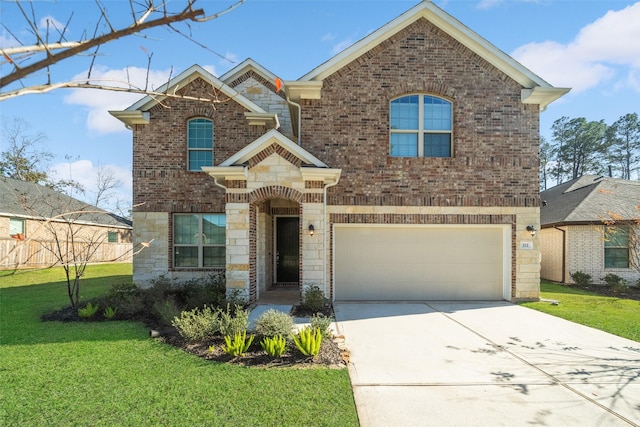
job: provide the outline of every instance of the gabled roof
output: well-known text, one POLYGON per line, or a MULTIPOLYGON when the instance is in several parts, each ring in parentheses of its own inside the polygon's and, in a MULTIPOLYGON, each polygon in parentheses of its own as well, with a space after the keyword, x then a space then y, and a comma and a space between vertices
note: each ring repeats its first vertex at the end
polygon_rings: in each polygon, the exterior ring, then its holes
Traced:
POLYGON ((228 166, 241 165, 245 163, 250 159, 273 144, 278 144, 301 160, 303 164, 312 165, 312 166, 325 168, 328 166, 299 145, 288 138, 276 130, 272 129, 254 141, 220 164, 221 167, 228 166))
POLYGON ((586 175, 544 191, 540 195, 542 205, 540 209, 541 215, 541 225, 545 227, 575 223, 600 223, 604 220, 610 219, 609 213, 620 215, 628 219, 637 218, 640 213, 638 209, 640 202, 640 182, 592 175, 586 175))
POLYGON ((255 61, 251 58, 247 58, 239 64, 221 76, 220 75, 220 80, 227 84, 229 84, 236 79, 249 72, 253 71, 267 80, 273 82, 277 76, 255 61))
POLYGON ((37 220, 48 219, 71 220, 82 223, 119 228, 131 228, 131 221, 99 208, 83 202, 47 187, 33 183, 5 177, 0 177, 0 216, 37 220), (59 217, 64 214, 69 214, 63 217, 59 217))
POLYGON ((338 182, 341 174, 341 169, 336 169, 330 168, 323 162, 303 148, 276 130, 272 129, 224 161, 219 166, 207 167, 202 167, 202 170, 210 175, 217 183, 223 179, 245 179, 247 175, 246 170, 246 164, 254 157, 274 144, 278 145, 296 157, 301 160, 302 166, 300 171, 304 180, 315 180, 324 181, 326 184, 338 182))
MULTIPOLYGON (((257 113, 272 116, 262 108, 198 65, 196 63, 172 79, 167 83, 158 88, 155 92, 164 93, 174 93, 186 86, 197 78, 200 78, 206 81, 225 95, 245 108, 251 113, 257 113)), ((146 112, 151 108, 164 100, 167 97, 147 95, 123 111, 109 111, 110 114, 122 121, 129 126, 133 124, 144 124, 148 123, 149 118, 146 112)))
MULTIPOLYGON (((340 53, 303 76, 298 80, 306 82, 321 81, 365 53, 420 19, 426 19, 514 80, 522 86, 522 103, 540 104, 541 111, 549 104, 568 92, 569 88, 556 88, 473 31, 430 1, 424 0, 387 24, 365 37, 340 53)), ((286 82, 291 83, 292 87, 296 87, 296 82, 286 82)))

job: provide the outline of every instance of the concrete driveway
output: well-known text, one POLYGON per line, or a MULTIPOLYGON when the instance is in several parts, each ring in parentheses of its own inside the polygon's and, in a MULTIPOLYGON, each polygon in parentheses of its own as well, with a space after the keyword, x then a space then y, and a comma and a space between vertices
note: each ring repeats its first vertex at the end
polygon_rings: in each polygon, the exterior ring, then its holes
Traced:
POLYGON ((536 425, 559 426, 640 426, 640 343, 612 335, 506 302, 484 303, 431 303, 338 303, 334 305, 338 332, 344 335, 351 354, 349 370, 361 426, 517 426, 536 425))

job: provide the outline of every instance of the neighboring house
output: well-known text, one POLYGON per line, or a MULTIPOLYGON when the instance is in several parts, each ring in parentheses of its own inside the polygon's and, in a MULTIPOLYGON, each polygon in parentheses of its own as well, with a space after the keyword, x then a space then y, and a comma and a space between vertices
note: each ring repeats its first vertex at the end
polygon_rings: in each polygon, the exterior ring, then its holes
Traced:
POLYGON ((67 248, 70 255, 74 249, 77 259, 90 253, 89 262, 130 262, 132 250, 132 227, 130 221, 46 187, 33 183, 0 176, 0 268, 14 268, 52 266, 60 263, 59 256, 64 254, 67 261, 73 261, 71 255, 67 256, 67 248))
POLYGON ((540 242, 542 254, 541 269, 541 278, 562 283, 574 283, 570 275, 578 271, 591 275, 593 283, 603 283, 602 278, 610 272, 626 279, 629 284, 635 284, 640 278, 640 273, 632 267, 633 263, 632 258, 639 259, 637 243, 633 244, 633 236, 640 235, 636 221, 640 221, 640 182, 592 175, 586 175, 542 192, 541 223, 540 242), (617 221, 611 228, 607 226, 612 219, 617 221), (636 231, 629 235, 629 227, 635 227, 636 231))
POLYGON ((430 2, 424 1, 295 81, 285 81, 281 91, 276 76, 249 58, 218 79, 196 64, 179 75, 160 90, 192 97, 215 97, 221 101, 213 104, 189 99, 146 97, 123 111, 110 112, 133 130, 134 243, 153 240, 152 246, 134 258, 134 281, 140 285, 161 274, 184 278, 224 269, 229 290, 236 290, 252 302, 273 286, 319 286, 331 300, 518 300, 539 298, 539 246, 526 227, 539 227, 538 159, 539 115, 544 108, 569 90, 553 87, 430 2))

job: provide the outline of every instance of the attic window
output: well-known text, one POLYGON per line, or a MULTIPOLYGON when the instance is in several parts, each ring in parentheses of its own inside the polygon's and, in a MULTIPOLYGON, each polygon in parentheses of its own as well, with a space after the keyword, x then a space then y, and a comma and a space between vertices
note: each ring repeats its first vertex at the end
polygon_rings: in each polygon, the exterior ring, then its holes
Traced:
POLYGON ((415 94, 393 99, 390 104, 390 156, 395 157, 452 157, 452 105, 450 101, 436 96, 415 94))
POLYGON ((188 171, 201 171, 201 167, 206 166, 213 166, 213 123, 210 119, 196 118, 188 121, 188 145, 187 149, 188 163, 188 171))

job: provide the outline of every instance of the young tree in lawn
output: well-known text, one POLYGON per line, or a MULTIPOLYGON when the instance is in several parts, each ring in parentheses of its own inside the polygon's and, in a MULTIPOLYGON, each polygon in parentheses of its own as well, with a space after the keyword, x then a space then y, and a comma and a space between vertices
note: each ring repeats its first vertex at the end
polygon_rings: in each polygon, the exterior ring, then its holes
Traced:
MULTIPOLYGON (((129 21, 125 24, 114 16, 110 16, 100 0, 95 0, 96 10, 95 22, 92 28, 86 27, 88 19, 80 23, 84 28, 76 27, 74 31, 69 30, 75 22, 72 14, 61 29, 49 22, 44 31, 40 28, 34 2, 10 2, 2 7, 16 7, 24 18, 23 22, 3 22, 2 26, 13 39, 14 46, 0 49, 4 58, 5 68, 11 70, 0 77, 0 101, 14 97, 34 93, 43 93, 60 88, 88 88, 173 97, 182 97, 178 94, 158 93, 148 86, 136 87, 131 81, 119 82, 103 82, 92 80, 91 76, 96 58, 102 46, 112 41, 135 35, 140 35, 150 29, 163 27, 193 41, 202 47, 217 54, 192 38, 189 23, 196 22, 205 22, 216 18, 234 9, 246 0, 239 0, 222 10, 215 13, 208 13, 203 9, 197 9, 198 0, 178 0, 171 2, 155 0, 129 0, 129 21), (79 81, 51 81, 55 70, 54 65, 61 61, 81 55, 86 55, 91 59, 86 78, 79 81), (40 75, 45 76, 44 81, 36 83, 25 79, 40 75), (71 41, 67 39, 73 34, 84 34, 82 38, 71 41), (21 40, 26 33, 30 33, 34 40, 21 40), (188 28, 181 30, 176 26, 181 22, 188 28)), ((149 72, 152 53, 148 57, 147 72, 149 72)), ((203 5, 207 6, 213 3, 202 1, 203 5)), ((217 101, 212 99, 201 99, 209 101, 217 101)))
MULTIPOLYGON (((637 170, 640 166, 640 121, 637 113, 630 113, 621 117, 608 128, 606 136, 609 147, 608 159, 616 168, 620 170, 620 177, 624 179, 631 179, 632 171, 637 170)), ((637 177, 640 179, 640 172, 637 177)))

